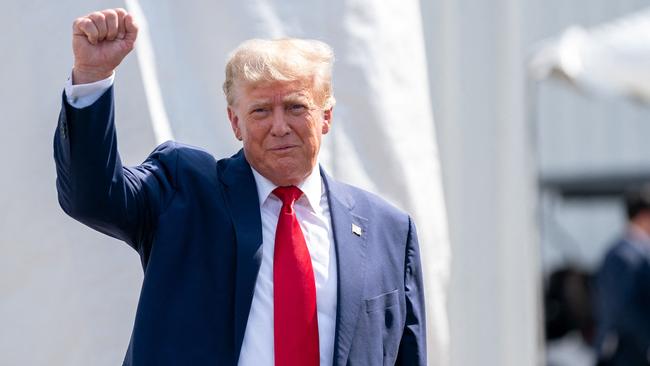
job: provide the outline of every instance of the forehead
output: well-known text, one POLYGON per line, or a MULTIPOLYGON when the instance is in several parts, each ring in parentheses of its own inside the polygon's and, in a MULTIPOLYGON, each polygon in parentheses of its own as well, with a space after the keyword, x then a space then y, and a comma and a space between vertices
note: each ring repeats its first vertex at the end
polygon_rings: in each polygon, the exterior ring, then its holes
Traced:
POLYGON ((298 81, 275 81, 271 82, 264 82, 252 84, 236 85, 236 97, 245 103, 266 102, 271 102, 275 100, 283 100, 291 98, 306 98, 311 100, 313 97, 312 88, 307 83, 298 81))

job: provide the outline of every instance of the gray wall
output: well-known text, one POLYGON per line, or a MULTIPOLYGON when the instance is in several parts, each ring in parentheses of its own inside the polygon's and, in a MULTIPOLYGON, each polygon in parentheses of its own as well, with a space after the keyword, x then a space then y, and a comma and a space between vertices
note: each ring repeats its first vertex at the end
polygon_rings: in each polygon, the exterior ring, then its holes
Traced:
MULTIPOLYGON (((575 24, 590 26, 647 6, 647 2, 640 0, 607 1, 515 0, 478 1, 474 0, 422 0, 423 22, 428 42, 430 81, 448 206, 453 257, 449 299, 452 365, 533 365, 543 363, 542 336, 538 327, 542 254, 557 261, 558 253, 552 249, 542 251, 539 246, 537 189, 536 182, 538 174, 561 172, 575 173, 586 168, 611 169, 623 165, 648 167, 650 145, 643 142, 650 131, 646 109, 624 101, 595 100, 550 82, 538 86, 530 100, 524 64, 538 41, 558 34, 567 27, 575 24), (526 108, 532 100, 538 113, 530 115, 526 108), (540 125, 540 131, 531 131, 530 124, 535 118, 540 125)), ((573 205, 556 206, 558 218, 571 227, 567 229, 590 237, 579 240, 605 242, 620 226, 614 202, 597 202, 577 208, 573 205), (599 224, 603 227, 612 226, 607 233, 589 228, 599 224)), ((583 257, 582 248, 568 248, 577 257, 583 257)), ((593 253, 586 261, 594 262, 598 253, 593 253)))
MULTIPOLYGON (((594 94, 578 90, 559 80, 547 80, 536 85, 534 91, 535 110, 531 116, 536 124, 539 152, 538 166, 542 177, 637 174, 648 176, 650 169, 650 146, 647 142, 650 135, 650 124, 648 119, 650 107, 622 97, 594 94)), ((544 228, 542 246, 544 268, 546 272, 571 262, 593 272, 599 264, 604 252, 624 228, 624 215, 621 204, 614 196, 593 200, 577 200, 563 201, 551 192, 544 192, 544 228)), ((541 15, 530 25, 529 40, 534 41, 552 34, 558 35, 564 28, 573 25, 590 28, 643 9, 649 5, 646 1, 635 0, 612 2, 551 2, 557 9, 552 11, 546 2, 529 6, 529 12, 541 15)))

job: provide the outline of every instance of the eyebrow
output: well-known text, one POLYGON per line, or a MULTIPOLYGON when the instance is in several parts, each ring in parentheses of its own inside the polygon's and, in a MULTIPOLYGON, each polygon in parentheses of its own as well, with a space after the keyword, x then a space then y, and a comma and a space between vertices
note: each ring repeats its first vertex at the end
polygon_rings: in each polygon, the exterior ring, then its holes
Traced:
POLYGON ((252 110, 268 106, 270 103, 267 101, 258 101, 254 103, 247 106, 247 109, 252 110))
MULTIPOLYGON (((287 95, 282 98, 282 103, 293 102, 305 102, 309 99, 305 92, 298 92, 292 93, 287 95)), ((254 101, 249 106, 248 104, 248 109, 255 109, 267 106, 271 104, 271 99, 262 99, 254 101)))
POLYGON ((287 95, 283 98, 282 99, 283 102, 300 100, 309 99, 308 95, 305 94, 307 93, 301 92, 298 92, 290 94, 287 95))

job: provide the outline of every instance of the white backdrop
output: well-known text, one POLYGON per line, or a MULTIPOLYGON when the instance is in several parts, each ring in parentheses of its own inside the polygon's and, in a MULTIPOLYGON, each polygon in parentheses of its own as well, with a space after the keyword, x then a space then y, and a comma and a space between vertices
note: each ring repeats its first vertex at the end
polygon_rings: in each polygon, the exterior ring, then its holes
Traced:
MULTIPOLYGON (((118 133, 122 155, 127 164, 138 164, 157 143, 152 125, 162 118, 155 94, 159 93, 171 134, 180 141, 205 147, 217 156, 227 156, 238 150, 238 142, 230 135, 221 88, 225 54, 246 38, 291 36, 323 39, 334 47, 337 60, 334 68, 335 108, 333 133, 325 138, 322 162, 335 177, 378 193, 415 215, 421 243, 427 294, 430 360, 433 365, 447 365, 449 342, 446 305, 450 258, 447 224, 430 98, 420 4, 416 1, 269 1, 184 3, 152 0, 140 2, 149 30, 156 83, 141 70, 144 54, 131 55, 118 70, 116 81, 118 133)), ((71 68, 70 29, 72 19, 89 11, 126 4, 107 1, 34 1, 28 4, 8 3, 0 18, 9 28, 0 38, 0 46, 7 50, 0 73, 2 82, 13 87, 0 89, 6 137, 0 151, 7 161, 1 173, 3 210, 0 222, 0 325, 0 365, 115 365, 121 362, 129 337, 142 276, 137 255, 128 247, 85 228, 66 217, 57 206, 51 145, 63 82, 71 68)))

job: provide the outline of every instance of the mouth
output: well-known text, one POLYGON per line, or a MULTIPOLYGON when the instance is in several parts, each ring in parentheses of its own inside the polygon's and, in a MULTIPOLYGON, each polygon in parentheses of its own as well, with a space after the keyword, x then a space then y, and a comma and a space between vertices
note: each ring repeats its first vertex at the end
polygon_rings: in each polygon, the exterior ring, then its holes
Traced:
POLYGON ((283 152, 288 151, 294 148, 297 148, 297 145, 283 145, 275 147, 269 149, 270 151, 277 152, 283 152))

